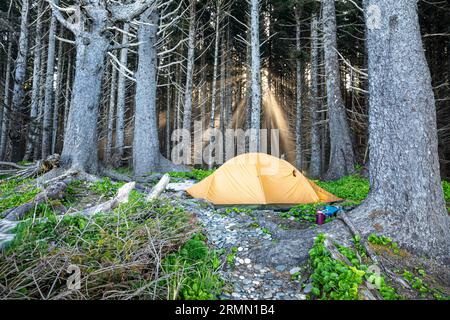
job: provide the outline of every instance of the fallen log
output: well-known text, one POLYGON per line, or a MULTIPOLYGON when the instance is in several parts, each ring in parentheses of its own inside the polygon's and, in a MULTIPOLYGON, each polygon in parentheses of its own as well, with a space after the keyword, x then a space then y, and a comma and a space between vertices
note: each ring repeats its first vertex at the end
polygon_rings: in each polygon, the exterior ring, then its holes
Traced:
POLYGON ((102 212, 107 212, 113 210, 119 206, 120 204, 127 203, 132 190, 135 189, 136 182, 130 182, 121 187, 118 191, 116 196, 112 199, 100 204, 86 209, 81 211, 71 213, 67 214, 71 216, 77 215, 90 216, 102 212))
POLYGON ((64 181, 59 181, 51 185, 43 191, 36 195, 34 199, 26 203, 4 212, 1 216, 10 221, 18 221, 23 219, 24 215, 36 206, 51 199, 59 199, 63 196, 68 184, 72 180, 66 180, 64 181))
POLYGON ((170 176, 167 174, 166 173, 154 187, 149 194, 146 199, 146 201, 150 202, 159 197, 159 196, 167 187, 170 181, 170 176))

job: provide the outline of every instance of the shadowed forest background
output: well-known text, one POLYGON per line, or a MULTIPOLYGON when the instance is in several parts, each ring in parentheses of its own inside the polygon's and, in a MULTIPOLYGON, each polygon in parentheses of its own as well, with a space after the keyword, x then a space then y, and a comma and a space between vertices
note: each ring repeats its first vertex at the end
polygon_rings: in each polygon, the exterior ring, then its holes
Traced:
MULTIPOLYGON (((170 136, 174 129, 182 128, 186 102, 192 113, 191 121, 198 120, 209 126, 212 104, 215 109, 214 115, 217 128, 248 127, 249 77, 248 23, 249 18, 240 1, 198 1, 192 13, 186 1, 172 3, 163 9, 169 16, 159 23, 163 25, 158 42, 158 62, 157 116, 161 150, 166 158, 170 158, 171 145, 170 136), (192 101, 186 100, 185 91, 192 93, 192 101), (189 56, 189 48, 193 43, 194 53, 189 56), (195 32, 189 35, 190 21, 195 32), (216 15, 220 22, 216 27, 216 15)), ((2 41, 0 72, 3 97, 0 118, 2 124, 1 159, 15 161, 40 159, 51 153, 61 152, 70 102, 76 57, 74 45, 61 39, 73 40, 73 34, 54 20, 52 28, 51 10, 48 4, 37 1, 31 1, 26 27, 28 34, 26 69, 20 85, 25 89, 19 106, 13 106, 13 93, 15 65, 19 48, 20 2, 3 1, 1 5, 2 41)), ((301 158, 301 169, 308 170, 311 154, 311 72, 311 16, 321 14, 318 2, 304 0, 297 16, 294 8, 296 1, 261 1, 260 17, 261 67, 267 88, 263 94, 263 126, 280 128, 288 138, 281 150, 291 162, 295 161, 295 143, 300 142, 301 158), (301 69, 301 80, 296 75, 297 62, 301 69), (300 136, 296 139, 296 130, 300 130, 300 136), (299 85, 300 101, 297 92, 299 85)), ((368 162, 368 131, 367 62, 364 20, 361 1, 337 1, 336 5, 337 29, 337 49, 339 53, 340 86, 350 128, 356 163, 363 166, 368 162)), ((106 59, 99 112, 99 152, 103 161, 116 167, 131 165, 135 87, 132 73, 137 64, 137 50, 131 48, 111 51, 106 59), (121 65, 129 71, 117 72, 121 65)), ((419 1, 418 6, 423 45, 431 73, 436 105, 439 145, 439 158, 442 177, 449 177, 449 137, 450 127, 448 27, 449 7, 445 1, 429 2, 419 1)), ((320 157, 322 172, 327 170, 330 149, 327 116, 322 30, 317 29, 318 58, 317 99, 318 106, 317 123, 319 133, 320 157)), ((110 29, 112 40, 117 44, 129 40, 122 33, 110 29)), ((136 37, 136 26, 132 24, 130 34, 136 37)), ((71 1, 62 1, 67 6, 71 1)))

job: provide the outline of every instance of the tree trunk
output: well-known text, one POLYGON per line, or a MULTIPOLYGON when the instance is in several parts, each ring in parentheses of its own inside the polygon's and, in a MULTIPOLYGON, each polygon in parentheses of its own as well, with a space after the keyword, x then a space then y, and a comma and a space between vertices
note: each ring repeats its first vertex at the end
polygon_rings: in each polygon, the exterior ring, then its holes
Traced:
POLYGON ((196 25, 196 6, 195 2, 191 2, 190 7, 189 28, 188 53, 187 58, 186 81, 184 104, 183 129, 189 132, 191 131, 192 111, 193 78, 194 71, 195 53, 196 25))
POLYGON ((260 51, 259 22, 260 0, 251 0, 251 8, 250 12, 251 18, 251 87, 251 127, 252 131, 250 135, 250 142, 249 146, 250 152, 258 152, 260 148, 260 136, 259 132, 261 125, 261 78, 260 55, 260 51))
MULTIPOLYGON (((128 48, 121 48, 120 59, 120 70, 118 74, 117 97, 117 111, 116 126, 114 166, 119 167, 121 166, 124 152, 125 136, 125 124, 126 106, 125 102, 126 90, 126 78, 124 75, 126 71, 124 67, 127 67, 128 61, 128 48)), ((122 38, 122 45, 126 45, 128 42, 128 34, 130 27, 129 23, 125 23, 123 28, 124 32, 122 38)))
POLYGON ((215 142, 213 131, 215 127, 216 107, 216 100, 217 84, 219 57, 220 33, 220 20, 221 0, 217 0, 216 6, 217 6, 216 10, 215 33, 214 61, 213 70, 213 77, 211 95, 210 125, 211 134, 210 141, 210 146, 208 160, 208 168, 212 170, 213 164, 213 146, 215 142))
POLYGON ((301 53, 301 11, 302 9, 300 4, 297 4, 295 10, 296 32, 296 166, 301 172, 303 168, 302 157, 302 111, 302 76, 301 53))
POLYGON ((5 81, 3 104, 0 108, 1 115, 0 118, 0 160, 5 160, 7 141, 8 130, 9 124, 10 111, 7 109, 9 106, 11 70, 12 60, 12 44, 11 33, 8 38, 9 41, 7 53, 5 81))
POLYGON ((337 28, 336 23, 335 0, 322 0, 323 8, 323 23, 324 39, 325 65, 328 113, 329 117, 330 141, 331 147, 329 165, 328 170, 324 177, 327 180, 336 180, 354 173, 354 154, 349 126, 347 121, 346 110, 342 97, 340 86, 340 76, 336 34, 337 28))
POLYGON ((113 142, 113 138, 114 120, 116 101, 117 76, 117 70, 115 66, 111 62, 111 76, 109 104, 108 110, 107 129, 107 137, 105 157, 105 163, 111 163, 112 150, 113 142))
POLYGON ((311 27, 311 97, 310 103, 311 121, 311 156, 309 172, 309 177, 313 179, 318 179, 321 174, 321 145, 319 120, 320 120, 318 111, 318 22, 315 14, 312 18, 311 27))
MULTIPOLYGON (((43 111, 44 113, 43 124, 42 147, 42 153, 41 157, 44 159, 49 155, 51 147, 52 119, 54 89, 55 60, 56 42, 57 23, 56 17, 52 14, 50 25, 48 40, 48 44, 47 65, 45 86, 44 105, 43 111)), ((59 0, 53 0, 57 6, 59 4, 59 0)))
POLYGON ((16 61, 13 93, 12 100, 12 109, 15 114, 10 116, 11 123, 10 134, 12 146, 12 151, 11 160, 14 162, 18 162, 22 160, 24 155, 24 137, 23 130, 24 126, 23 119, 25 111, 24 101, 25 97, 25 87, 27 68, 28 40, 29 33, 28 28, 29 0, 22 0, 20 36, 19 39, 19 49, 16 61))
POLYGON ((56 71, 57 69, 57 76, 55 80, 56 85, 54 99, 53 117, 52 122, 52 130, 51 135, 52 139, 51 148, 51 154, 56 154, 56 147, 58 135, 58 128, 60 112, 60 107, 59 109, 61 94, 62 87, 63 65, 63 43, 64 42, 60 41, 58 47, 58 53, 57 62, 58 60, 56 71))
POLYGON ((34 143, 33 160, 36 161, 40 160, 42 151, 41 149, 42 133, 42 125, 43 111, 45 91, 45 85, 46 77, 44 76, 46 71, 46 64, 42 62, 46 60, 47 53, 43 45, 41 53, 41 67, 40 73, 41 75, 40 80, 38 100, 38 105, 37 103, 38 108, 37 117, 36 134, 34 143))
POLYGON ((434 257, 442 257, 449 265, 450 222, 445 206, 439 171, 435 103, 429 70, 423 50, 417 11, 417 2, 412 0, 373 0, 364 2, 368 20, 367 42, 369 55, 369 130, 370 176, 371 190, 368 198, 352 215, 354 223, 364 227, 365 233, 375 230, 391 237, 407 248, 419 253, 434 257), (368 8, 373 5, 377 6, 381 11, 379 23, 371 21, 368 8))
MULTIPOLYGON (((169 66, 169 71, 168 84, 166 92, 166 130, 165 134, 166 142, 166 155, 167 159, 170 159, 171 155, 171 110, 170 106, 172 102, 171 97, 172 99, 172 88, 170 82, 170 72, 171 68, 169 66)), ((169 58, 169 62, 170 64, 170 60, 169 58)))
POLYGON ((76 44, 77 49, 76 62, 76 68, 73 86, 71 105, 68 117, 67 126, 65 134, 64 145, 61 157, 61 164, 65 167, 71 167, 78 170, 96 174, 98 167, 98 148, 97 131, 98 109, 100 103, 102 79, 104 71, 105 59, 109 43, 105 37, 97 33, 91 33, 89 38, 85 38, 77 37, 76 44))
POLYGON ((34 54, 33 77, 32 92, 31 101, 30 122, 27 141, 26 144, 26 149, 24 157, 24 161, 30 161, 32 158, 32 154, 34 149, 37 131, 37 120, 39 104, 39 99, 41 71, 41 66, 42 36, 42 15, 43 3, 41 2, 38 7, 37 14, 36 26, 35 41, 34 54))
POLYGON ((173 165, 160 154, 157 121, 156 103, 157 75, 157 55, 156 48, 158 24, 159 17, 157 13, 148 10, 142 14, 141 19, 142 24, 139 27, 138 35, 139 47, 139 54, 138 69, 135 76, 136 81, 135 115, 133 149, 133 167, 135 176, 141 176, 150 172, 157 172, 170 170, 173 165))
POLYGON ((64 136, 66 131, 68 119, 69 109, 70 111, 71 91, 71 87, 72 67, 72 55, 70 55, 67 67, 66 81, 65 88, 64 99, 65 97, 64 109, 64 113, 63 118, 64 116, 63 122, 64 136))

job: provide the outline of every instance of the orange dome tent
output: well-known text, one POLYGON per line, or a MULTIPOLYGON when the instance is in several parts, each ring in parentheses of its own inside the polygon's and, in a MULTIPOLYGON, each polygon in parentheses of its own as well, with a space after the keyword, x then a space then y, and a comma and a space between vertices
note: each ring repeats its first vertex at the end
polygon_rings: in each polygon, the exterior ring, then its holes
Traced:
POLYGON ((192 197, 205 199, 216 205, 287 205, 306 204, 324 202, 324 203, 340 201, 341 199, 324 190, 308 179, 299 171, 287 161, 262 153, 251 153, 237 156, 224 164, 213 174, 186 190, 192 197))

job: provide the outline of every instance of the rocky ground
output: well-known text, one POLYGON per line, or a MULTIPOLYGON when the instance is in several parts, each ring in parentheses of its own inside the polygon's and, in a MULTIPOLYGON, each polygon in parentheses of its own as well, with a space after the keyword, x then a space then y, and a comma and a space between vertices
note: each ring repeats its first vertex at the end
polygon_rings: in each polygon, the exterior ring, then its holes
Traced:
POLYGON ((237 300, 244 299, 300 300, 304 300, 310 286, 306 284, 302 286, 307 279, 303 280, 300 274, 304 271, 300 266, 282 262, 275 265, 268 259, 263 259, 255 254, 254 248, 267 247, 286 237, 290 231, 311 227, 311 225, 300 223, 284 218, 279 217, 277 211, 267 210, 251 210, 231 208, 215 208, 206 202, 188 197, 183 191, 191 182, 179 184, 170 184, 169 191, 170 197, 180 205, 194 213, 203 225, 205 233, 211 245, 218 250, 223 249, 230 255, 229 260, 222 270, 222 277, 229 284, 220 298, 237 300))
MULTIPOLYGON (((171 183, 165 195, 172 199, 176 205, 181 206, 195 214, 203 226, 209 242, 212 247, 218 250, 223 250, 228 256, 227 261, 221 271, 221 276, 228 284, 220 298, 236 300, 256 299, 269 300, 305 300, 311 289, 309 265, 305 259, 305 254, 299 255, 291 250, 299 247, 298 243, 294 246, 287 245, 298 241, 299 234, 309 234, 312 238, 314 233, 308 232, 315 228, 315 224, 307 222, 299 222, 291 218, 285 218, 281 216, 281 211, 267 210, 254 210, 243 208, 218 208, 205 201, 193 199, 186 194, 185 189, 195 183, 194 181, 184 181, 180 183, 171 183)), ((375 248, 381 260, 393 270, 398 270, 399 274, 404 270, 417 270, 421 268, 425 269, 428 273, 424 280, 433 287, 439 287, 444 292, 449 292, 450 270, 434 263, 433 261, 405 253, 399 256, 393 255, 382 248, 375 248)), ((393 283, 392 284, 405 299, 423 299, 417 290, 407 290, 393 283)), ((311 247, 313 238, 310 244, 305 244, 301 247, 307 251, 311 247)))

